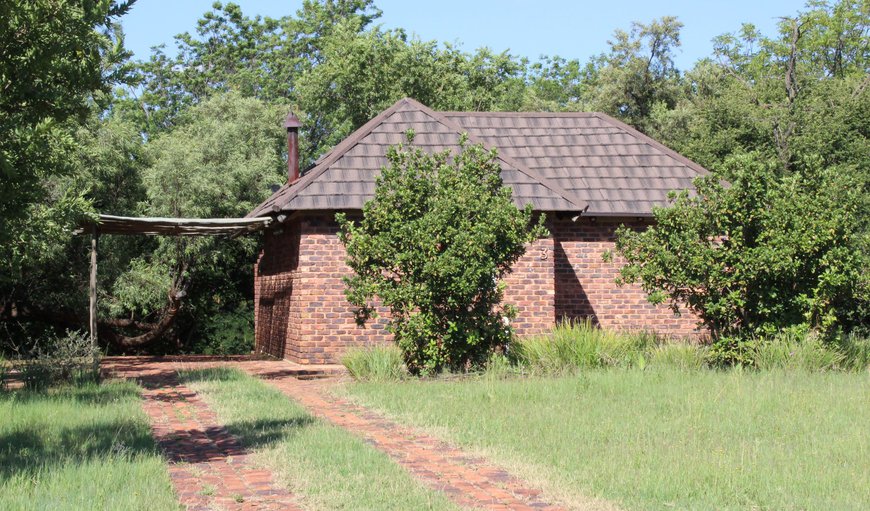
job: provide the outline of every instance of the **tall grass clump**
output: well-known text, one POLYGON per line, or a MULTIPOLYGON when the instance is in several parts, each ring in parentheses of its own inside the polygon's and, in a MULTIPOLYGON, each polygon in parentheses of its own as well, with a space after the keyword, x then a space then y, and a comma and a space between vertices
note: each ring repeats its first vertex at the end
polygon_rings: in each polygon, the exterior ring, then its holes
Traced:
POLYGON ((708 348, 694 344, 682 343, 669 343, 658 345, 652 348, 649 353, 649 362, 652 367, 657 368, 669 368, 681 371, 697 371, 709 367, 708 356, 708 348))
POLYGON ((578 322, 563 321, 548 335, 516 339, 512 344, 509 354, 516 363, 527 368, 533 373, 552 374, 563 374, 586 368, 609 367, 628 367, 643 366, 646 360, 645 352, 658 341, 654 335, 646 333, 623 333, 611 332, 597 328, 590 321, 578 322))
POLYGON ((815 371, 821 371, 839 367, 845 358, 840 352, 826 345, 816 333, 797 333, 785 331, 779 334, 760 340, 755 343, 752 355, 756 367, 760 370, 773 370, 777 369, 815 371))
POLYGON ((353 378, 360 381, 377 382, 385 382, 401 380, 407 373, 401 350, 396 346, 392 345, 357 348, 352 348, 347 351, 342 358, 342 363, 353 378))
POLYGON ((840 364, 843 369, 855 371, 870 371, 870 337, 862 336, 855 333, 851 333, 837 339, 836 344, 836 348, 844 356, 840 364))
POLYGON ((518 374, 518 368, 512 363, 511 359, 501 352, 493 352, 487 360, 484 366, 482 375, 485 379, 494 380, 501 380, 518 374))
POLYGON ((0 354, 0 392, 6 390, 7 386, 7 379, 9 370, 6 359, 0 354))

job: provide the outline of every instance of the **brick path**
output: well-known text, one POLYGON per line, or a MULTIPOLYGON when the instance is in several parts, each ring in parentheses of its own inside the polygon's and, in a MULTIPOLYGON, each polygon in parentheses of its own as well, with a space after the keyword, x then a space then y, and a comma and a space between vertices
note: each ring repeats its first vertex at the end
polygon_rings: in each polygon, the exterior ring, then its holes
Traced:
POLYGON ((455 447, 411 428, 398 425, 371 411, 329 394, 326 390, 329 383, 321 381, 302 381, 282 374, 282 362, 238 363, 238 365, 251 374, 262 378, 305 407, 311 412, 362 437, 396 461, 429 487, 443 492, 452 500, 461 506, 490 510, 514 510, 521 511, 542 510, 555 511, 565 509, 542 500, 540 491, 530 487, 508 473, 481 459, 472 457, 455 447))
POLYGON ((270 471, 254 469, 247 454, 239 443, 218 421, 215 415, 196 393, 178 381, 175 362, 156 361, 145 358, 120 358, 104 361, 103 370, 113 376, 135 379, 144 387, 144 410, 151 419, 153 435, 168 461, 170 478, 181 503, 188 510, 299 510, 290 493, 274 483, 270 471))
MULTIPOLYGON (((152 421, 154 435, 169 461, 171 478, 182 503, 190 510, 220 509, 299 510, 289 492, 274 485, 270 472, 253 468, 244 449, 217 421, 215 415, 195 393, 178 381, 175 371, 224 365, 236 366, 274 386, 314 414, 361 437, 388 455, 426 485, 445 494, 458 505, 473 509, 532 511, 536 510, 559 511, 565 509, 542 500, 541 492, 501 469, 481 459, 470 456, 460 449, 410 427, 399 425, 370 410, 329 394, 328 387, 336 382, 320 379, 341 371, 334 367, 307 368, 281 361, 262 361, 239 357, 228 359, 201 357, 177 357, 162 359, 139 357, 117 357, 104 360, 103 370, 111 375, 138 380, 144 387, 145 409, 152 421)), ((590 503, 590 509, 616 509, 607 502, 590 503)))

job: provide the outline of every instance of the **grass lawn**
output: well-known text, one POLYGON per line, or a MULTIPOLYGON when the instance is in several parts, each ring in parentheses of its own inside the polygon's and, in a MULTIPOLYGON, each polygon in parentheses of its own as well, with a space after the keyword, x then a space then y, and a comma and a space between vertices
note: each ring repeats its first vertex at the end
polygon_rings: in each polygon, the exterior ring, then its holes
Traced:
POLYGON ((64 387, 43 392, 20 391, 0 393, 0 510, 179 510, 162 457, 158 453, 150 433, 148 420, 141 409, 138 387, 134 383, 110 382, 102 385, 92 384, 76 387, 64 387))
POLYGON ((457 509, 442 495, 422 487, 402 468, 382 453, 341 429, 327 424, 311 416, 301 407, 272 387, 238 370, 226 368, 182 372, 182 380, 200 395, 218 415, 221 422, 248 447, 254 450, 259 461, 275 473, 283 484, 302 498, 308 508, 338 510, 450 510, 457 509))
POLYGON ((626 509, 809 509, 870 510, 870 375, 866 373, 743 372, 652 370, 589 370, 578 376, 548 379, 480 380, 353 384, 346 391, 359 401, 488 456, 565 501, 579 503, 590 497, 607 499, 626 509))

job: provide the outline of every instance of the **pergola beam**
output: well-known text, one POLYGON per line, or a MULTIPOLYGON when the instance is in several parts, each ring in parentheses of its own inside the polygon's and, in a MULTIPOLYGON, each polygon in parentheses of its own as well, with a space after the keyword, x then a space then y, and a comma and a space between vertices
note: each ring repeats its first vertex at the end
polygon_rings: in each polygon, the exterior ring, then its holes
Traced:
POLYGON ((211 219, 195 218, 129 217, 100 214, 97 222, 90 223, 77 230, 77 234, 91 233, 90 275, 89 284, 89 332, 92 346, 96 346, 97 340, 97 253, 99 236, 103 234, 132 235, 193 236, 226 235, 239 235, 263 229, 274 220, 270 217, 246 218, 217 218, 211 219))
POLYGON ((148 235, 190 236, 235 234, 258 230, 267 226, 272 222, 272 218, 268 217, 250 218, 218 218, 214 219, 190 218, 140 217, 129 217, 100 214, 98 222, 100 234, 148 235))

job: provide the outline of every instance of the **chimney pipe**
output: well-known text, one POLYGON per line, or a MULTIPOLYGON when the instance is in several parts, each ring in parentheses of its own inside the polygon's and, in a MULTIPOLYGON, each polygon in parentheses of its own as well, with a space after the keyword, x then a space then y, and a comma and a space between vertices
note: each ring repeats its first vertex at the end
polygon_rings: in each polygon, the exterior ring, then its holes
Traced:
POLYGON ((301 124, 297 117, 291 111, 285 119, 284 126, 287 130, 287 142, 288 158, 287 162, 288 168, 288 185, 299 179, 299 159, 298 136, 298 130, 301 124))

